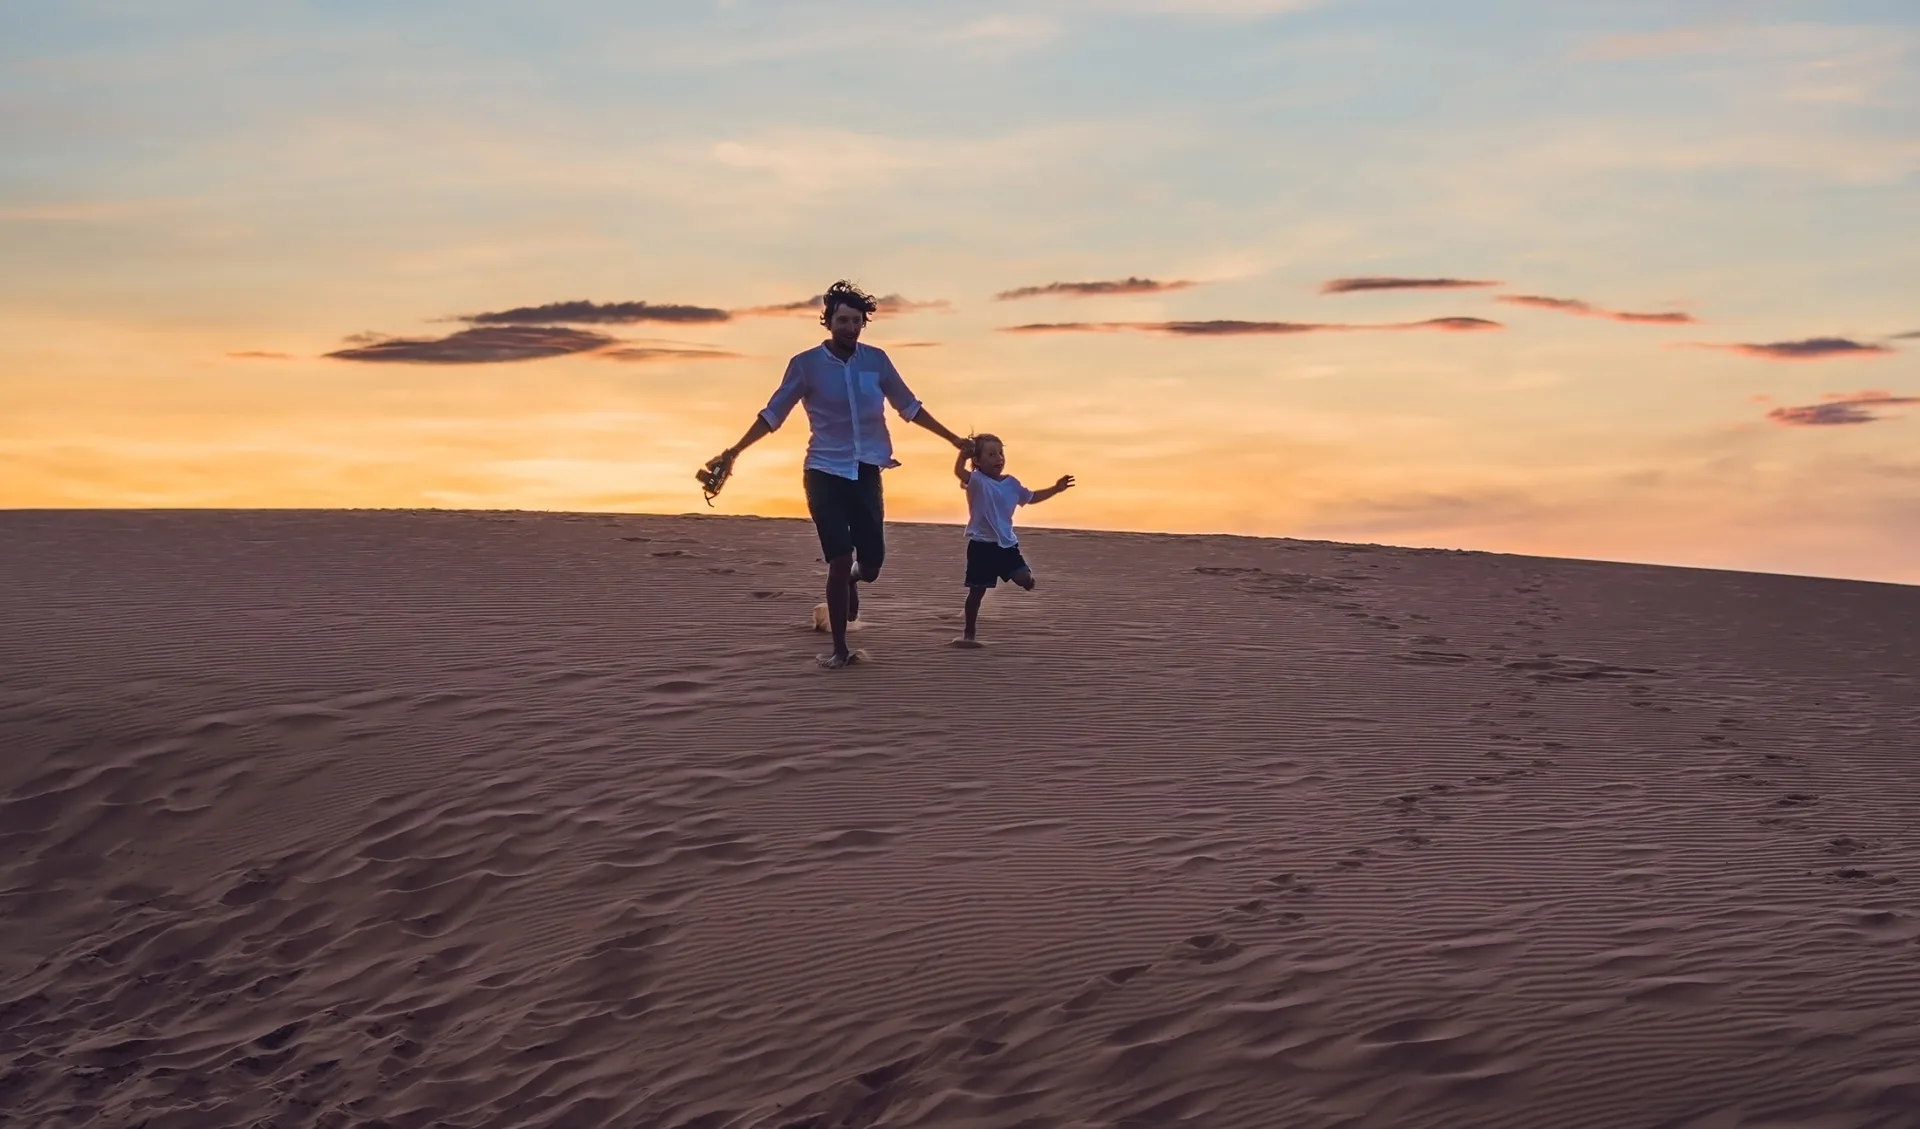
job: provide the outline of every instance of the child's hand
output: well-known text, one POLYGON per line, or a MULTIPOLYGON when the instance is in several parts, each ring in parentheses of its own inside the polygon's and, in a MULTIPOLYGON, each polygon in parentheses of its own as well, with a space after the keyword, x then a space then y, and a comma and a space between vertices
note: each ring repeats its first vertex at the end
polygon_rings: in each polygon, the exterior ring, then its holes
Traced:
POLYGON ((1053 488, 1057 492, 1062 492, 1072 487, 1076 483, 1072 475, 1062 475, 1053 488))

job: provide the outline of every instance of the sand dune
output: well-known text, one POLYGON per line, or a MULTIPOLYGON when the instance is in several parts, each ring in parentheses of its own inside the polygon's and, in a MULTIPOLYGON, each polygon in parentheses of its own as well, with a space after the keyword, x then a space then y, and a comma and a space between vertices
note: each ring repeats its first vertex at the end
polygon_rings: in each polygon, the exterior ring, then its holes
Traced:
POLYGON ((822 672, 809 622, 819 575, 809 526, 772 520, 457 513, 8 513, 0 522, 0 1124, 15 1126, 790 1129, 860 1127, 1903 1127, 1920 1125, 1920 588, 1287 541, 1030 531, 1040 591, 989 597, 980 652, 949 649, 963 594, 954 528, 895 526, 885 580, 865 597, 866 668, 822 672))

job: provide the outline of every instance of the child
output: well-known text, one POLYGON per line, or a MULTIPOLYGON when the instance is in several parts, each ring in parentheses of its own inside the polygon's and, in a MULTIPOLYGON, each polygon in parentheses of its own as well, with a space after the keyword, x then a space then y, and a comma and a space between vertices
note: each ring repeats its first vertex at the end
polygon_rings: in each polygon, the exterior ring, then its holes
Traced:
POLYGON ((1004 578, 1030 591, 1035 587, 1035 579, 1020 552, 1012 521, 1015 507, 1044 501, 1074 486, 1073 476, 1064 474, 1052 487, 1033 492, 1005 472, 1005 446, 996 435, 982 434, 973 437, 972 472, 967 469, 968 454, 963 450, 956 460, 954 470, 968 497, 969 509, 967 561, 965 584, 969 591, 965 606, 964 634, 953 641, 955 646, 974 648, 982 646, 976 637, 977 614, 986 592, 1004 578))

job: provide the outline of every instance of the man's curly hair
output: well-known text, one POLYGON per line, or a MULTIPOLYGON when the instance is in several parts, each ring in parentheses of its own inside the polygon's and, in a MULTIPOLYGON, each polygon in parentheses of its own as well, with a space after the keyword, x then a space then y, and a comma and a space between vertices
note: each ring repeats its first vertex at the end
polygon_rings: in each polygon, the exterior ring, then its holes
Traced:
POLYGON ((832 318, 837 308, 843 305, 850 306, 862 312, 864 320, 871 317, 877 310, 877 301, 852 283, 843 279, 832 284, 823 295, 823 311, 819 320, 823 326, 830 326, 832 318))

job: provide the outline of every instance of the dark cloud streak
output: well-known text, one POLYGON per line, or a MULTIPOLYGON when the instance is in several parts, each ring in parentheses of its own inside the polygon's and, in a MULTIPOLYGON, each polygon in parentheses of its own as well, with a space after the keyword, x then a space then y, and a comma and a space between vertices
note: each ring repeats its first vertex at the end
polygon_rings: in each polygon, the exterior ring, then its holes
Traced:
POLYGON ((1582 300, 1533 295, 1504 294, 1496 296, 1496 301, 1519 306, 1560 311, 1578 316, 1586 316, 1640 324, 1691 324, 1696 321, 1691 315, 1683 312, 1651 313, 1616 311, 1601 308, 1582 300))
POLYGON ((730 319, 730 312, 721 309, 683 304, 654 304, 643 301, 600 303, 584 300, 573 300, 471 315, 457 319, 477 326, 504 325, 602 324, 632 324, 645 322, 694 323, 724 322, 730 319))
POLYGON ((1793 341, 1758 343, 1705 344, 1698 347, 1738 353, 1742 355, 1764 359, 1786 361, 1806 361, 1848 356, 1861 357, 1887 354, 1895 351, 1886 346, 1836 337, 1819 337, 1793 341))
POLYGON ((1192 288, 1196 283, 1185 280, 1162 281, 1146 278, 1130 276, 1124 279, 1077 282, 1055 282, 1043 285, 1020 287, 995 294, 995 300, 1004 301, 1043 296, 1079 297, 1160 293, 1192 288))
POLYGON ((1891 418, 1871 411, 1872 407, 1920 404, 1920 397, 1894 395, 1886 391, 1871 390, 1852 393, 1829 394, 1820 404, 1776 408, 1768 412, 1768 418, 1784 426, 1815 427, 1865 424, 1891 418))
POLYGON ((1500 285, 1498 281, 1449 278, 1413 278, 1388 276, 1384 277, 1354 277, 1329 280, 1320 287, 1321 293, 1329 294, 1411 289, 1424 290, 1443 290, 1488 287, 1500 285))
MULTIPOLYGON (((732 313, 739 316, 776 316, 820 313, 823 308, 824 294, 809 298, 783 303, 735 309, 732 313)), ((952 303, 946 299, 919 301, 908 299, 898 293, 875 298, 878 314, 895 314, 937 309, 949 309, 952 303)))
POLYGON ((1470 332, 1502 329, 1501 323, 1473 317, 1446 317, 1406 323, 1371 324, 1305 323, 1219 319, 1202 321, 1131 322, 1083 322, 1037 323, 1003 327, 1002 332, 1027 334, 1141 332, 1190 337, 1251 336, 1275 336, 1325 332, 1386 331, 1431 329, 1452 332, 1470 332))
POLYGON ((591 352, 615 343, 616 339, 595 332, 551 326, 491 326, 465 329, 440 338, 380 338, 366 333, 354 336, 350 347, 325 354, 327 358, 368 363, 400 363, 454 365, 501 363, 533 360, 591 352))

